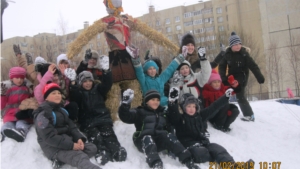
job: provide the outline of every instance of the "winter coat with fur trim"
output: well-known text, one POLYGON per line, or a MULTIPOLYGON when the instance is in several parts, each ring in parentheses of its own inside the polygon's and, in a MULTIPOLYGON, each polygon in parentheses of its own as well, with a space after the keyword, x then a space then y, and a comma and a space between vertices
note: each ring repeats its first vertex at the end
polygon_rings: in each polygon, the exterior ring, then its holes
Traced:
POLYGON ((247 85, 249 74, 249 69, 250 69, 256 78, 259 83, 264 83, 264 77, 261 72, 258 66, 252 58, 249 53, 250 53, 250 49, 246 47, 242 47, 240 51, 238 52, 234 52, 230 49, 232 48, 227 48, 223 59, 219 65, 219 73, 224 84, 225 85, 229 85, 227 81, 228 76, 233 75, 234 77, 239 83, 243 88, 247 85), (226 76, 226 71, 228 65, 228 73, 226 76))
POLYGON ((132 124, 134 124, 136 128, 136 132, 134 133, 133 138, 141 138, 146 135, 153 135, 165 133, 167 134, 168 133, 166 129, 167 122, 165 117, 164 114, 164 107, 159 106, 156 110, 154 110, 148 107, 149 106, 139 107, 134 109, 130 109, 130 105, 125 104, 121 104, 119 108, 119 116, 121 120, 125 123, 132 124))
POLYGON ((42 150, 48 159, 53 159, 56 153, 61 150, 73 150, 74 143, 77 143, 80 138, 84 143, 86 140, 85 136, 81 133, 74 123, 69 118, 66 112, 62 109, 62 105, 46 101, 40 105, 38 109, 33 112, 34 118, 35 127, 37 135, 37 140, 42 150), (57 122, 54 125, 54 119, 57 122), (54 112, 55 118, 53 115, 54 112))
POLYGON ((195 143, 199 143, 203 145, 204 145, 210 142, 209 141, 205 136, 206 124, 205 124, 207 120, 215 115, 222 108, 227 104, 228 104, 228 98, 224 95, 214 102, 208 107, 204 109, 201 109, 200 112, 196 112, 193 116, 189 115, 185 112, 181 115, 178 109, 178 104, 174 103, 169 103, 168 108, 169 113, 168 114, 168 118, 173 126, 175 127, 176 131, 176 135, 178 139, 185 147, 189 147, 195 143))
POLYGON ((19 106, 23 100, 27 99, 27 98, 31 97, 31 95, 29 91, 29 88, 24 84, 20 86, 17 86, 13 84, 12 85, 7 91, 5 95, 6 96, 1 96, 1 108, 3 119, 3 123, 15 121, 17 121, 17 119, 15 116, 16 113, 20 111, 19 106))
POLYGON ((106 95, 111 88, 112 84, 112 75, 111 71, 110 71, 103 74, 103 80, 101 84, 93 84, 93 86, 91 90, 85 90, 82 86, 72 85, 71 84, 70 91, 70 100, 76 102, 79 108, 78 118, 81 130, 91 127, 106 125, 112 125, 112 119, 109 111, 106 107, 105 105, 106 95))

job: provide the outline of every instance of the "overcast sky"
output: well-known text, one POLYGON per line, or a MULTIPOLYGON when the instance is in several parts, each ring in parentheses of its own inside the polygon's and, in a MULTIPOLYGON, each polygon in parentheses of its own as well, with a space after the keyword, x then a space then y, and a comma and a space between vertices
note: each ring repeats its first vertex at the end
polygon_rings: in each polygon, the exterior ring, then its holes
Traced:
MULTIPOLYGON (((107 15, 106 9, 103 0, 6 0, 14 2, 9 2, 9 6, 5 10, 3 16, 3 39, 6 39, 17 36, 32 36, 37 34, 46 32, 60 34, 58 22, 61 15, 66 22, 68 28, 67 32, 71 33, 83 28, 83 22, 88 20, 91 25, 95 21, 107 15)), ((123 6, 124 12, 135 17, 141 16, 146 13, 148 13, 148 5, 154 5, 156 11, 165 9, 177 6, 194 4, 200 0, 123 0, 123 6)))

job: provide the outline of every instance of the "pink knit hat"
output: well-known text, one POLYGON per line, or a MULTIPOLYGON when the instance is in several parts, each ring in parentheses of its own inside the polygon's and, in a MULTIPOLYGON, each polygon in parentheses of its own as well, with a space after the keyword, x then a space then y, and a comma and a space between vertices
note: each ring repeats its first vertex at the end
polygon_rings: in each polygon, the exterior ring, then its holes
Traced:
POLYGON ((14 67, 10 69, 9 73, 9 77, 10 79, 17 78, 22 78, 24 79, 26 75, 26 70, 24 68, 20 67, 14 67))
POLYGON ((210 77, 207 83, 210 84, 214 81, 217 80, 221 81, 222 82, 221 78, 217 71, 214 69, 213 69, 210 77))

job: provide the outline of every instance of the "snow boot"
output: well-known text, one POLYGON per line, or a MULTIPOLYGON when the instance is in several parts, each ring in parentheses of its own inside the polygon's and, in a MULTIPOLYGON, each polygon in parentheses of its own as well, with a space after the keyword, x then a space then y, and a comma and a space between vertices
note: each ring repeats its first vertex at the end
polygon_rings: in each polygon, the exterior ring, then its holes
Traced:
POLYGON ((162 161, 158 160, 157 162, 156 160, 152 166, 152 169, 163 169, 163 165, 162 161))
POLYGON ((23 142, 25 139, 25 135, 24 131, 15 129, 4 129, 4 130, 3 132, 6 137, 11 138, 17 141, 18 142, 23 142))
POLYGON ((118 151, 113 155, 113 159, 116 161, 120 162, 121 161, 125 161, 127 157, 127 153, 124 147, 120 147, 119 150, 120 151, 118 151))
POLYGON ((192 159, 190 159, 185 162, 184 163, 188 169, 202 169, 200 167, 196 165, 192 159))
POLYGON ((63 162, 59 161, 56 159, 54 160, 53 160, 52 164, 52 168, 55 169, 59 169, 65 164, 63 162))
POLYGON ((241 120, 251 122, 249 121, 253 121, 254 123, 255 119, 254 115, 250 115, 252 116, 246 116, 241 118, 241 120))
POLYGON ((111 160, 110 152, 109 154, 108 152, 104 150, 99 153, 95 155, 95 158, 98 164, 103 165, 104 165, 108 162, 113 160, 111 160))
POLYGON ((222 131, 226 133, 231 131, 231 128, 227 127, 229 128, 223 128, 222 131))

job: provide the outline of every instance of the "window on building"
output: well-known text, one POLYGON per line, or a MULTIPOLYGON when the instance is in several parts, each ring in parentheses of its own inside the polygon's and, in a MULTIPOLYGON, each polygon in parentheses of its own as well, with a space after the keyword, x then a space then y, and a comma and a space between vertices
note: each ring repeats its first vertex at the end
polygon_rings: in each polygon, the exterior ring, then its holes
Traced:
POLYGON ((209 32, 214 31, 214 27, 209 27, 205 28, 206 32, 209 32))
POLYGON ((184 13, 184 18, 187 18, 192 16, 192 13, 190 12, 186 12, 188 13, 184 13))
POLYGON ((222 9, 223 8, 220 7, 216 8, 216 10, 217 14, 221 14, 222 13, 222 9))
POLYGON ((218 29, 220 32, 224 31, 224 26, 219 26, 218 29))
POLYGON ((166 30, 166 32, 171 32, 171 27, 167 27, 166 30))
POLYGON ((34 49, 34 45, 32 45, 31 44, 30 49, 34 49))
POLYGON ((100 39, 101 38, 101 34, 98 34, 97 37, 97 39, 100 39))
POLYGON ((97 46, 100 47, 101 45, 100 41, 99 43, 98 41, 97 46))
POLYGON ((191 22, 186 22, 185 21, 184 26, 189 26, 193 25, 193 21, 189 21, 191 22))
POLYGON ((156 21, 156 26, 160 26, 160 21, 156 21))
POLYGON ((181 30, 181 26, 179 25, 177 25, 176 28, 176 30, 181 30))
POLYGON ((170 24, 170 20, 171 19, 167 18, 165 23, 168 24, 170 24))
POLYGON ((182 35, 183 34, 177 34, 177 38, 181 41, 182 35))
POLYGON ((201 37, 201 42, 205 42, 205 38, 203 37, 201 37))
POLYGON ((202 24, 202 19, 197 19, 199 20, 194 20, 193 23, 195 25, 202 24))
POLYGON ((175 22, 180 22, 180 17, 178 16, 175 17, 175 22))
POLYGON ((223 22, 223 17, 218 17, 217 19, 219 23, 223 22))

